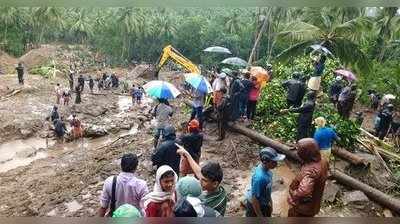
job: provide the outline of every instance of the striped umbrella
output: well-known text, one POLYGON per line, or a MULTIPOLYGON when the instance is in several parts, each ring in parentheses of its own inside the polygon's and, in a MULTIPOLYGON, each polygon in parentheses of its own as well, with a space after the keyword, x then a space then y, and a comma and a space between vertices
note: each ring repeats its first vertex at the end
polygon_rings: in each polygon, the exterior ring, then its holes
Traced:
POLYGON ((185 77, 185 81, 190 84, 193 88, 200 92, 205 93, 207 94, 212 92, 212 88, 210 84, 206 78, 205 77, 195 73, 188 73, 184 75, 185 77))
POLYGON ((180 93, 180 92, 175 86, 170 83, 163 81, 158 80, 154 80, 149 82, 143 86, 144 91, 145 89, 146 94, 150 96, 155 98, 168 99, 173 99, 177 97, 180 93))

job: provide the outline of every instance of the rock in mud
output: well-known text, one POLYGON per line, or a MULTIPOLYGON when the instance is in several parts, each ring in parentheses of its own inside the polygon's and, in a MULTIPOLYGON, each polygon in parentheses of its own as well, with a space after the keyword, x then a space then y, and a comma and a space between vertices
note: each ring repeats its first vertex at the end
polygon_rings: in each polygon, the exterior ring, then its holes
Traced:
POLYGON ((71 213, 73 213, 81 209, 82 208, 84 207, 75 200, 72 201, 68 203, 65 203, 66 208, 67 206, 67 211, 71 213))
POLYGON ((339 191, 340 191, 340 187, 336 184, 331 181, 327 181, 325 187, 323 197, 323 201, 328 202, 334 202, 339 191))
POLYGON ((86 137, 99 137, 104 136, 108 134, 107 130, 103 127, 95 125, 86 127, 84 135, 86 137))
POLYGON ((345 206, 350 210, 356 213, 359 213, 360 217, 376 216, 382 212, 383 208, 379 205, 369 200, 368 198, 363 192, 359 191, 353 191, 344 193, 342 200, 345 206))
POLYGON ((344 204, 344 205, 355 204, 361 204, 369 202, 369 200, 367 196, 361 191, 352 191, 350 192, 345 192, 342 199, 344 204))
POLYGON ((33 135, 33 131, 30 129, 20 129, 20 133, 23 139, 25 139, 31 137, 33 135))

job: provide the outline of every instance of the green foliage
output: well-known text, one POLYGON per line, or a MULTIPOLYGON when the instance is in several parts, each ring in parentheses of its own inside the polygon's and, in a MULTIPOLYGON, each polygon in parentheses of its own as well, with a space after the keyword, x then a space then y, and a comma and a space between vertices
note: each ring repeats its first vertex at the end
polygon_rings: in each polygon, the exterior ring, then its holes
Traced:
POLYGON ((371 73, 359 74, 360 79, 358 81, 359 85, 362 89, 363 93, 360 99, 362 103, 366 104, 370 103, 366 92, 370 89, 374 89, 381 94, 392 94, 396 96, 395 104, 400 108, 400 99, 399 101, 400 93, 400 66, 398 61, 388 61, 383 63, 373 62, 373 69, 371 73))
POLYGON ((30 73, 35 75, 39 75, 45 78, 51 78, 52 74, 53 76, 52 70, 53 68, 49 66, 40 66, 36 67, 33 67, 35 68, 31 69, 30 73))
POLYGON ((41 65, 35 67, 30 70, 30 73, 35 75, 39 75, 45 78, 51 78, 59 72, 67 69, 66 65, 60 66, 62 65, 57 65, 55 61, 48 61, 48 62, 41 65))
POLYGON ((324 117, 327 121, 327 126, 334 128, 338 135, 341 139, 339 143, 340 146, 346 147, 351 150, 356 143, 356 139, 360 132, 359 128, 360 126, 356 124, 356 122, 352 120, 344 119, 337 113, 337 110, 332 103, 329 103, 329 99, 325 96, 323 100, 317 106, 314 114, 314 118, 320 117, 324 117))
POLYGON ((287 108, 286 99, 286 92, 281 85, 281 79, 274 79, 263 89, 262 93, 257 105, 257 122, 254 124, 255 128, 265 133, 266 135, 281 139, 286 141, 295 139, 296 133, 296 123, 297 123, 295 114, 288 114, 284 115, 280 114, 280 110, 287 108))
MULTIPOLYGON (((307 57, 295 58, 290 64, 285 65, 278 63, 274 65, 275 73, 275 77, 263 90, 257 106, 257 113, 258 117, 254 127, 269 136, 280 139, 284 141, 292 141, 295 139, 298 114, 291 113, 287 114, 281 114, 280 110, 287 108, 286 99, 286 91, 282 86, 282 82, 287 79, 291 78, 291 74, 295 71, 303 71, 305 75, 309 75, 313 72, 311 63, 307 57)), ((339 145, 349 148, 352 148, 356 142, 356 138, 360 132, 355 122, 351 120, 342 119, 337 112, 336 108, 329 101, 329 100, 326 94, 322 98, 318 99, 317 105, 314 114, 314 119, 320 116, 324 117, 330 126, 334 127, 341 139, 339 145)), ((332 60, 327 60, 326 67, 322 80, 322 88, 326 90, 333 78, 333 74, 332 71, 337 68, 339 62, 332 60)))

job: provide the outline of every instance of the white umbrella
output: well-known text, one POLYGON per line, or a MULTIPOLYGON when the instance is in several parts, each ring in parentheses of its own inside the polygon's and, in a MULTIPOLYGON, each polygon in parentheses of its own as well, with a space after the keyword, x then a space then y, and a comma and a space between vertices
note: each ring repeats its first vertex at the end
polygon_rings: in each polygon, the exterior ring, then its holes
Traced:
POLYGON ((223 47, 217 46, 211 46, 213 47, 209 47, 203 50, 205 52, 221 53, 228 54, 232 54, 229 49, 223 47))

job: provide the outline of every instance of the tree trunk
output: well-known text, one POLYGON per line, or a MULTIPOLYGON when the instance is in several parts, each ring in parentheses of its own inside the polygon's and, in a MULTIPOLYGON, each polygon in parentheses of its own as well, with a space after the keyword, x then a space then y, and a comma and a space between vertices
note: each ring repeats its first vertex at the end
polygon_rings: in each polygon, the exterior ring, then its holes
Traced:
POLYGON ((388 208, 397 213, 400 213, 400 200, 397 199, 380 191, 349 176, 341 172, 336 171, 332 173, 332 177, 340 183, 348 186, 354 189, 357 189, 362 191, 372 200, 387 208, 388 208))
POLYGON ((261 39, 262 35, 265 30, 267 23, 268 19, 267 18, 269 17, 266 17, 263 22, 263 24, 259 33, 258 34, 258 35, 253 47, 248 60, 248 67, 250 67, 252 62, 253 56, 255 52, 259 42, 261 39))
MULTIPOLYGON (((400 214, 400 201, 392 196, 386 194, 345 174, 335 169, 331 176, 331 177, 341 183, 355 189, 363 191, 370 199, 400 214)), ((262 144, 269 146, 295 160, 300 162, 300 160, 295 151, 290 150, 290 147, 286 145, 271 139, 253 130, 247 128, 243 126, 237 124, 229 123, 229 127, 233 130, 246 136, 262 144)))
MULTIPOLYGON (((299 161, 299 159, 296 152, 292 150, 291 151, 291 147, 269 138, 253 130, 240 125, 234 124, 230 124, 230 127, 235 131, 263 144, 273 148, 287 155, 293 159, 299 161)), ((368 166, 368 164, 366 160, 354 154, 342 149, 336 149, 332 150, 333 154, 338 156, 341 158, 346 160, 355 165, 366 167, 368 166)))

